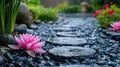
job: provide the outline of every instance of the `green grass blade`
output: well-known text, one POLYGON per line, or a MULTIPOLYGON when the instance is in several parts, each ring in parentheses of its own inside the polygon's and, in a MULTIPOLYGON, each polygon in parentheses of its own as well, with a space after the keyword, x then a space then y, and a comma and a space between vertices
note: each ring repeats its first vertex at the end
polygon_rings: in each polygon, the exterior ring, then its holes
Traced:
POLYGON ((5 0, 0 0, 0 34, 3 34, 4 32, 4 26, 5 14, 5 0))
POLYGON ((11 0, 10 3, 8 11, 10 11, 8 13, 9 17, 8 15, 7 25, 7 29, 6 31, 9 35, 10 34, 13 32, 16 19, 19 7, 21 0, 11 0))

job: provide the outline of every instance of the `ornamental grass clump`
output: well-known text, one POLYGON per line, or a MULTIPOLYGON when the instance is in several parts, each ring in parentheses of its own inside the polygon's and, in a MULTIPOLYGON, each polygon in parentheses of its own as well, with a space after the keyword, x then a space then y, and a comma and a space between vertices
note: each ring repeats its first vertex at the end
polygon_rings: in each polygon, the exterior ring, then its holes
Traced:
POLYGON ((21 0, 0 0, 0 46, 8 46, 8 44, 14 44, 15 42, 12 34, 13 32, 16 19, 19 7, 21 0))
POLYGON ((93 15, 95 17, 100 21, 98 23, 100 26, 105 28, 110 27, 110 25, 114 22, 120 21, 120 8, 119 8, 115 5, 111 3, 113 2, 108 3, 110 4, 105 4, 103 7, 103 9, 100 9, 96 11, 93 15))
POLYGON ((13 32, 16 19, 19 7, 21 0, 9 0, 9 2, 7 6, 6 6, 5 2, 8 0, 0 0, 0 34, 6 34, 4 33, 11 34, 13 32), (7 9, 4 8, 8 7, 7 8, 7 9), (6 19, 5 17, 6 15, 6 19), (5 22, 5 20, 6 20, 6 21, 5 22))
POLYGON ((15 36, 16 37, 14 37, 16 41, 18 44, 19 45, 7 45, 11 48, 17 50, 21 49, 26 50, 26 51, 30 56, 35 57, 35 54, 38 53, 45 52, 42 48, 43 45, 44 47, 45 43, 46 42, 40 42, 40 38, 34 35, 30 34, 23 34, 19 36, 21 37, 19 38, 15 36))

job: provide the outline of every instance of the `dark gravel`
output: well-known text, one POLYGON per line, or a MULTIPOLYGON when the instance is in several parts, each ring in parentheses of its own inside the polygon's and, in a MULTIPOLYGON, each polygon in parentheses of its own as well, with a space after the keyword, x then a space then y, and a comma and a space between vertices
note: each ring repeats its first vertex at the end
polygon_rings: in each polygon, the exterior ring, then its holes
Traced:
MULTIPOLYGON (((120 65, 120 41, 118 36, 120 34, 115 32, 111 34, 109 30, 101 29, 95 26, 94 22, 98 21, 94 18, 92 18, 90 17, 85 20, 81 19, 83 20, 82 23, 80 18, 65 18, 65 21, 63 23, 51 24, 34 24, 38 26, 38 29, 34 30, 33 31, 32 33, 39 36, 40 37, 42 37, 42 41, 46 41, 48 38, 53 37, 58 37, 55 31, 53 31, 53 28, 59 27, 68 23, 74 24, 75 23, 81 23, 76 29, 78 30, 76 30, 80 35, 80 32, 85 33, 81 35, 87 40, 87 44, 80 46, 83 47, 91 48, 97 51, 94 57, 88 57, 84 59, 81 57, 71 58, 67 58, 59 59, 59 57, 55 58, 56 57, 51 57, 51 55, 47 52, 44 54, 37 54, 35 58, 33 58, 27 55, 24 50, 17 51, 11 50, 4 54, 3 58, 1 58, 0 56, 0 63, 1 65, 1 60, 3 64, 2 63, 1 67, 53 67, 57 66, 64 67, 64 66, 69 67, 81 67, 82 64, 82 67, 86 67, 86 64, 89 67, 119 67, 120 65), (4 63, 5 62, 4 64, 2 59, 4 59, 4 63), (72 66, 69 66, 70 64, 72 66), (66 66, 67 64, 68 66, 66 66)), ((50 49, 57 46, 55 46, 51 44, 47 43, 45 44, 47 45, 42 48, 45 49, 47 51, 50 49)))

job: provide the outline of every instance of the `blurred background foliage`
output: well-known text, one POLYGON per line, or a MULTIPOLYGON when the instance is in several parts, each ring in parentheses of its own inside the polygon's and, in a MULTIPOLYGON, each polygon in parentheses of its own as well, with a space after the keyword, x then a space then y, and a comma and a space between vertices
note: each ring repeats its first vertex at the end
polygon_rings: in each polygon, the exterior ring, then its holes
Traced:
POLYGON ((46 21, 44 22, 51 21, 55 21, 57 18, 58 13, 81 13, 81 4, 79 4, 83 1, 88 1, 89 3, 87 7, 88 13, 92 13, 96 11, 97 9, 102 8, 103 5, 108 3, 112 1, 112 2, 118 4, 116 5, 120 6, 120 0, 67 0, 71 2, 70 3, 69 5, 67 2, 62 3, 55 7, 47 7, 47 8, 42 5, 41 6, 40 0, 22 0, 26 3, 27 3, 28 6, 33 15, 34 19, 32 20, 34 21, 38 19, 42 20, 40 21, 46 21))

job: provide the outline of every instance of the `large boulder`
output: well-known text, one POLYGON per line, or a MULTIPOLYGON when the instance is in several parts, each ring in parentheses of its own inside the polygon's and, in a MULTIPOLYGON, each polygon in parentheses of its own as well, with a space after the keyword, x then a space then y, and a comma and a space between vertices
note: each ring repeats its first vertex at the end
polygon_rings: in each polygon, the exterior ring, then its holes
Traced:
POLYGON ((32 23, 32 21, 33 17, 32 14, 29 10, 26 4, 22 2, 21 3, 19 9, 17 18, 16 23, 19 24, 26 24, 29 28, 32 23))

